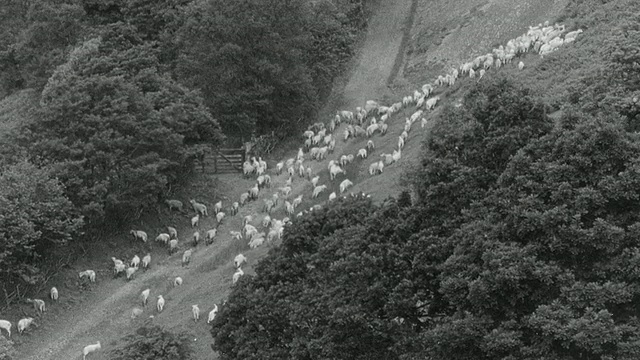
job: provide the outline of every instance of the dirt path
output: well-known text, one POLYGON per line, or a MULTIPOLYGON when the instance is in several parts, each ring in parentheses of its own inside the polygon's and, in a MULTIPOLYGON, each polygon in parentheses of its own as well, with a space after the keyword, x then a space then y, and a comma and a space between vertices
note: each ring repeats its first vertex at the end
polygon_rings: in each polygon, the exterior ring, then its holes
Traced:
MULTIPOLYGON (((232 263, 233 257, 240 252, 245 253, 250 261, 245 273, 252 274, 251 264, 268 252, 268 245, 254 250, 248 250, 246 243, 234 241, 229 237, 229 230, 240 230, 242 216, 254 214, 254 223, 261 219, 262 200, 284 185, 285 175, 274 177, 274 187, 262 194, 261 199, 242 208, 238 216, 228 218, 219 228, 219 239, 209 247, 200 246, 195 253, 191 264, 186 268, 180 267, 180 253, 152 263, 153 267, 147 272, 137 274, 137 278, 129 282, 122 279, 111 279, 108 269, 100 269, 104 276, 99 276, 99 283, 91 292, 87 292, 84 300, 66 310, 59 310, 54 318, 42 318, 40 327, 31 331, 15 343, 21 359, 33 360, 62 359, 81 359, 81 348, 100 339, 103 351, 93 354, 92 360, 107 359, 107 352, 119 346, 119 341, 124 334, 130 333, 144 323, 159 324, 169 329, 186 331, 193 336, 197 359, 216 358, 209 347, 212 341, 206 321, 207 315, 214 304, 220 304, 228 294, 234 269, 232 263), (141 316, 134 320, 130 318, 132 307, 140 306, 139 293, 146 288, 151 288, 150 302, 141 316), (163 294, 167 302, 164 311, 158 315, 155 309, 155 296, 163 294), (191 317, 191 304, 198 304, 201 310, 201 319, 195 325, 191 317), (185 283, 179 288, 173 288, 170 284, 175 275, 183 277, 185 283)), ((342 102, 346 108, 355 108, 371 98, 380 98, 388 94, 387 83, 397 70, 403 38, 408 33, 406 26, 412 1, 390 0, 381 2, 370 22, 368 32, 360 53, 360 59, 355 67, 345 88, 342 102)), ((230 199, 238 199, 240 194, 253 185, 254 179, 243 179, 236 175, 225 175, 217 178, 222 188, 220 192, 230 199)), ((293 189, 294 195, 303 193, 309 198, 310 184, 306 181, 296 180, 293 189)), ((183 244, 192 231, 185 218, 178 228, 183 244)), ((200 227, 201 234, 214 226, 215 220, 204 218, 200 227)), ((280 219, 285 216, 280 205, 271 217, 280 219)), ((316 171, 326 170, 326 161, 312 165, 316 171)), ((346 144, 340 143, 335 150, 337 154, 345 150, 346 144)), ((329 190, 318 202, 326 200, 329 190)), ((303 206, 311 205, 310 201, 304 201, 303 206)), ((155 238, 155 232, 149 236, 155 238)))

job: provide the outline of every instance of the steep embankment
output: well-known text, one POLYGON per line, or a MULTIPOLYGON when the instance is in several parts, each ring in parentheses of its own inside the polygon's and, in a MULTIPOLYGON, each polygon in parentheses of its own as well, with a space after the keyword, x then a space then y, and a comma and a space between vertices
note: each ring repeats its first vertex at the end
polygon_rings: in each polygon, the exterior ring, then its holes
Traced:
MULTIPOLYGON (((109 254, 101 254, 106 258, 103 267, 98 269, 98 285, 92 287, 81 301, 74 303, 61 294, 60 303, 51 305, 48 313, 37 320, 39 327, 16 339, 17 350, 22 359, 37 360, 78 358, 83 347, 98 340, 102 343, 102 351, 94 354, 93 359, 107 359, 107 351, 115 348, 123 335, 131 332, 144 323, 160 325, 176 331, 185 331, 191 335, 198 359, 212 358, 211 339, 206 321, 207 314, 214 304, 220 304, 228 294, 234 269, 231 261, 237 253, 243 251, 251 261, 245 272, 252 273, 251 264, 268 252, 268 246, 249 251, 245 242, 240 243, 230 239, 229 230, 240 230, 242 216, 253 215, 255 220, 261 219, 262 199, 269 197, 285 180, 284 176, 274 178, 274 186, 257 201, 242 208, 238 216, 227 218, 220 227, 217 242, 207 248, 202 245, 195 251, 192 263, 183 269, 180 265, 180 253, 166 258, 154 243, 152 269, 146 272, 139 272, 134 280, 111 279, 109 254), (150 287, 152 300, 140 317, 133 321, 130 317, 132 307, 140 306, 139 293, 150 287), (160 294, 166 298, 166 308, 159 315, 155 310, 155 297, 160 294), (191 304, 198 304, 202 312, 200 322, 194 324, 191 315, 191 304), (185 279, 181 288, 172 288, 171 282, 176 275, 185 279)), ((387 93, 387 81, 391 76, 400 51, 411 2, 395 0, 381 2, 371 20, 363 47, 344 93, 345 108, 353 108, 369 97, 379 98, 387 93)), ((243 179, 236 175, 224 175, 217 178, 218 192, 224 196, 216 197, 207 187, 213 180, 204 175, 196 180, 187 194, 212 204, 219 199, 238 199, 240 194, 253 185, 255 179, 243 179)), ((170 225, 178 227, 183 250, 187 248, 186 241, 193 231, 189 226, 189 216, 173 216, 170 225)), ((305 192, 305 197, 310 198, 308 181, 295 181, 294 194, 305 192)), ((209 217, 202 220, 199 229, 201 233, 215 226, 215 220, 209 217)), ((161 229, 150 229, 140 226, 154 238, 161 229)), ((271 216, 281 219, 284 215, 280 206, 271 216)), ((323 163, 314 164, 318 171, 327 165, 323 163)), ((319 201, 326 200, 327 192, 319 201)))

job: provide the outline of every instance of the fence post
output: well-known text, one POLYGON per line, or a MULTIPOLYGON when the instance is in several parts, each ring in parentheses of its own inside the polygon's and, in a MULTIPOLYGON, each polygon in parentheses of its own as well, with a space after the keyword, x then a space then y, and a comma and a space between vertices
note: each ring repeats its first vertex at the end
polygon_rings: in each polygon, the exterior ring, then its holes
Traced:
POLYGON ((218 152, 217 150, 218 149, 214 150, 214 173, 218 174, 218 166, 217 168, 218 160, 218 152))

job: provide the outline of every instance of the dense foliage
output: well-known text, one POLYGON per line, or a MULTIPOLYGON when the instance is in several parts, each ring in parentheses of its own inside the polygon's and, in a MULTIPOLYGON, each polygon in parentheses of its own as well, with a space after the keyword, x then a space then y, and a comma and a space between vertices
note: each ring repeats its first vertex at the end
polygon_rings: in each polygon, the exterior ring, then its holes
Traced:
POLYGON ((242 278, 214 321, 212 333, 222 358, 369 359, 631 359, 640 356, 637 314, 639 281, 636 275, 640 249, 637 240, 640 223, 640 138, 626 129, 624 121, 615 117, 595 118, 582 112, 567 112, 555 127, 545 115, 545 107, 512 81, 499 79, 470 89, 459 108, 446 108, 438 119, 424 147, 421 164, 409 174, 413 200, 406 193, 397 201, 391 199, 376 208, 363 197, 339 200, 322 211, 300 218, 285 234, 281 248, 275 249, 256 268, 257 276, 242 278))
POLYGON ((190 346, 190 339, 184 334, 179 334, 173 333, 158 326, 153 326, 149 327, 141 327, 133 334, 124 338, 125 345, 109 352, 109 359, 114 360, 190 360, 194 359, 192 350, 190 346))

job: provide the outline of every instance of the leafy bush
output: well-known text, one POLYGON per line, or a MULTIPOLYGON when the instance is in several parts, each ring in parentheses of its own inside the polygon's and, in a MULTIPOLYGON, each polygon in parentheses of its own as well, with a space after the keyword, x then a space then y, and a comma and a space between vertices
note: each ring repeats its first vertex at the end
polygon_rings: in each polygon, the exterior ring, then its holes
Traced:
POLYGON ((190 360, 195 359, 193 352, 190 346, 190 339, 184 334, 179 334, 173 333, 158 326, 140 327, 133 335, 123 337, 125 344, 119 348, 109 352, 110 359, 115 360, 190 360))

